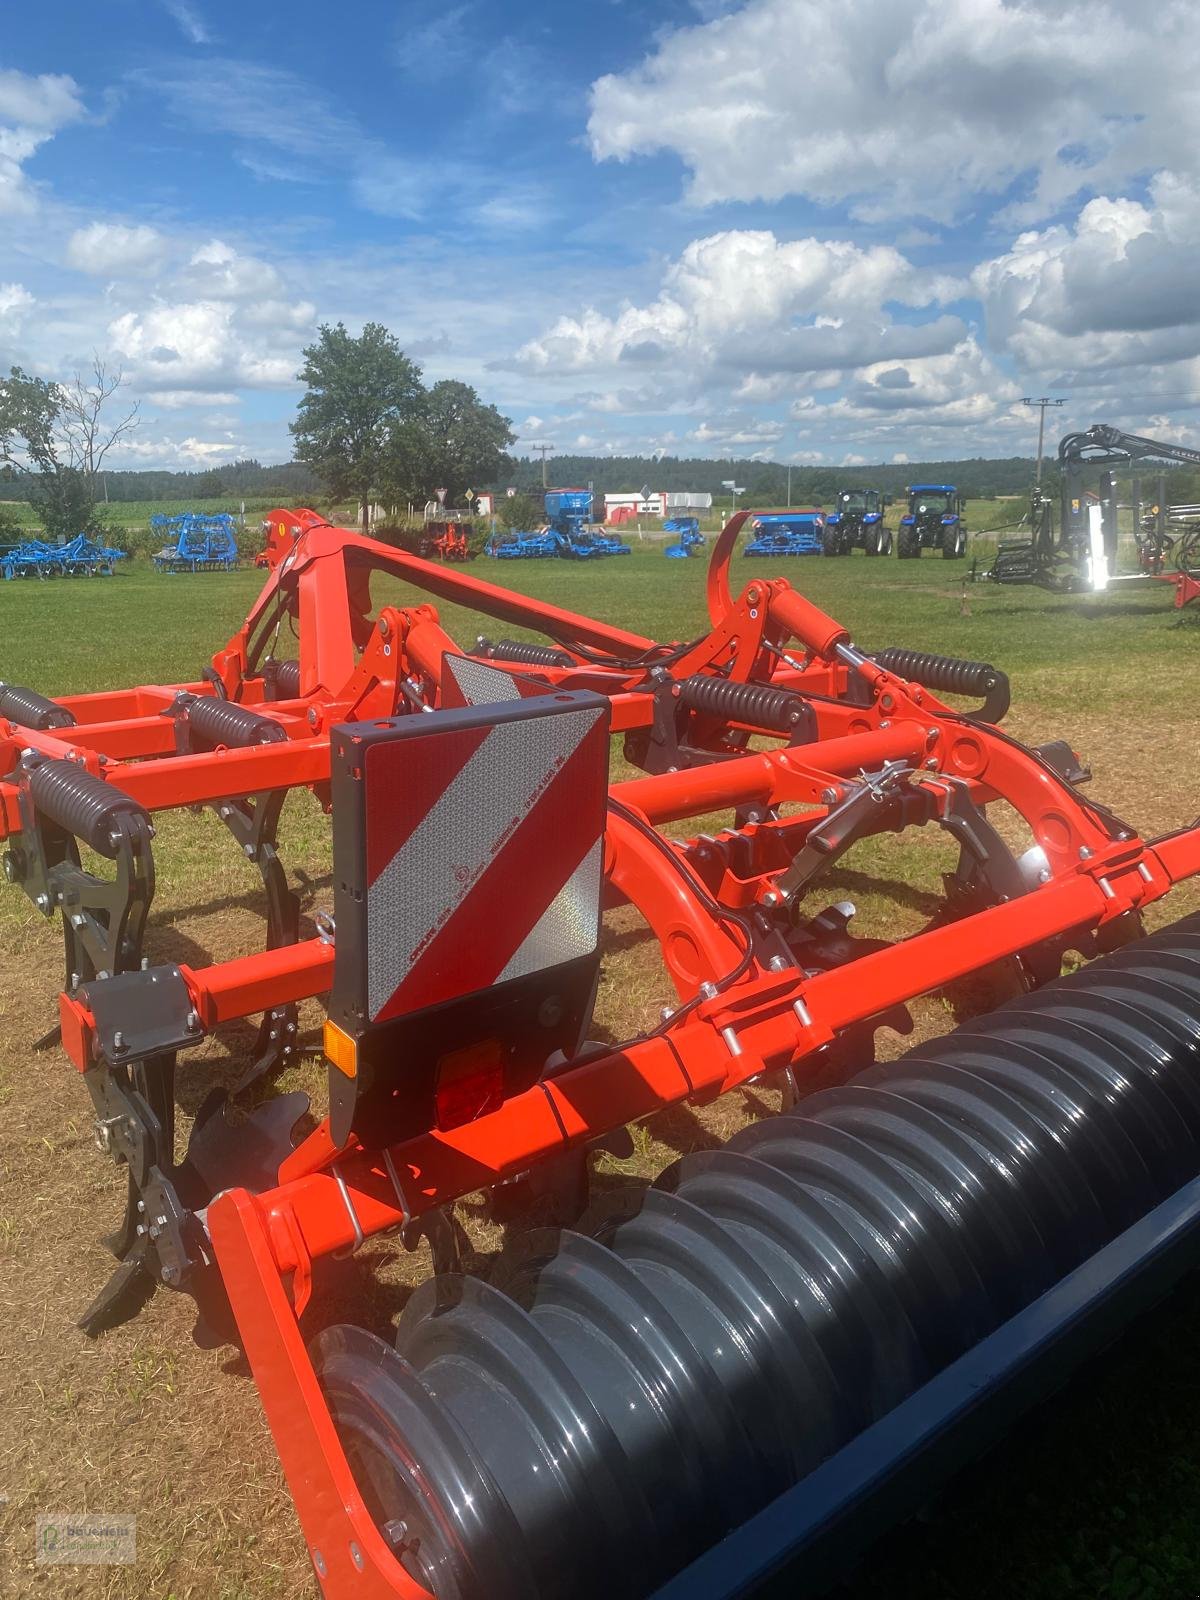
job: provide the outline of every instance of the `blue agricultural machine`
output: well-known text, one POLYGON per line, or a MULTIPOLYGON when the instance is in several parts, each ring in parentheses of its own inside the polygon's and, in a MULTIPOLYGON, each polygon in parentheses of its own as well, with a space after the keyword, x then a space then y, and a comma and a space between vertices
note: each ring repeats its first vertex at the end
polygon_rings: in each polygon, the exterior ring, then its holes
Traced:
POLYGON ((667 546, 664 553, 668 559, 689 559, 693 549, 704 547, 705 540, 699 529, 699 519, 693 516, 666 519, 663 524, 663 532, 677 534, 677 542, 667 546))
POLYGON ((900 559, 918 559, 924 549, 939 549, 944 559, 959 559, 966 554, 967 540, 963 498, 955 486, 943 484, 917 484, 908 487, 908 511, 900 520, 897 541, 897 554, 900 559))
POLYGON ((150 517, 151 528, 162 533, 169 541, 152 557, 155 568, 163 572, 229 571, 235 568, 238 556, 235 521, 229 513, 208 514, 188 512, 171 517, 156 513, 150 517))
POLYGON ((23 541, 5 552, 0 560, 0 571, 7 582, 18 578, 85 577, 113 575, 116 560, 124 558, 125 552, 114 547, 104 546, 80 533, 76 538, 64 544, 53 544, 37 539, 23 541))
POLYGON ((493 537, 487 548, 488 554, 499 559, 543 559, 553 557, 578 560, 631 554, 631 547, 613 535, 595 531, 591 526, 593 498, 591 491, 583 489, 549 490, 545 496, 545 510, 548 526, 536 533, 519 532, 493 537))
POLYGON ((743 551, 745 556, 796 556, 819 555, 823 554, 824 513, 816 509, 758 512, 749 523, 754 536, 743 551))
POLYGON ((862 548, 867 556, 890 555, 892 550, 892 533, 884 524, 886 501, 881 492, 875 489, 846 489, 838 492, 835 498, 835 510, 826 516, 822 543, 825 556, 849 555, 854 548, 862 548))

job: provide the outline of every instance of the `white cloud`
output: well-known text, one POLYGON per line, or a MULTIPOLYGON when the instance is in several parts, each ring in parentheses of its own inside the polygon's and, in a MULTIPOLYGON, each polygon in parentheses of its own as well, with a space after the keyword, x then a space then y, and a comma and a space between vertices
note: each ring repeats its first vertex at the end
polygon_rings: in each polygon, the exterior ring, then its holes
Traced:
POLYGON ((796 193, 830 205, 852 200, 863 218, 927 216, 947 220, 1021 179, 1030 190, 1030 215, 1043 214, 1087 186, 1121 183, 1154 166, 1186 168, 1200 139, 1200 34, 1190 0, 1163 0, 1149 25, 1142 0, 843 0, 749 0, 728 14, 664 34, 644 61, 631 71, 602 77, 593 85, 588 137, 597 160, 672 151, 690 171, 689 195, 694 202, 777 200, 796 193))
POLYGON ((166 435, 155 438, 134 434, 115 447, 112 459, 119 457, 121 465, 131 468, 151 468, 156 466, 194 468, 206 468, 234 461, 248 454, 246 447, 231 434, 220 440, 208 440, 192 436, 176 439, 166 435))
POLYGON ((252 256, 242 255, 222 240, 214 239, 199 248, 192 255, 183 279, 199 293, 211 298, 236 300, 276 296, 281 286, 280 275, 270 264, 252 256))
POLYGON ((989 339, 995 350, 1010 352, 1027 370, 1096 374, 1133 365, 1155 367, 1200 357, 1200 307, 1196 263, 1200 247, 1200 189, 1194 181, 1163 171, 1151 182, 1148 203, 1122 198, 1098 197, 1083 207, 1074 223, 1021 234, 1006 253, 977 267, 972 280, 985 309, 989 339))
POLYGON ((132 382, 139 386, 169 391, 226 391, 239 388, 287 388, 294 382, 303 338, 315 322, 315 309, 309 302, 252 302, 243 307, 231 301, 211 299, 188 302, 160 302, 143 311, 127 311, 108 324, 110 346, 128 368, 132 382))
POLYGON ((518 352, 517 363, 531 372, 567 373, 632 366, 652 367, 677 364, 681 357, 704 368, 727 367, 741 374, 775 371, 796 374, 860 365, 884 356, 927 355, 952 348, 964 330, 953 316, 916 326, 894 323, 882 308, 891 301, 918 308, 955 297, 960 287, 949 277, 919 271, 891 246, 860 247, 844 241, 809 238, 786 243, 767 231, 727 231, 692 241, 666 271, 659 296, 647 305, 627 304, 613 317, 591 308, 559 320, 518 352))
POLYGON ((948 353, 900 362, 874 363, 855 373, 838 398, 823 405, 809 395, 794 402, 790 411, 798 422, 826 427, 833 423, 865 423, 884 432, 900 425, 923 430, 997 425, 1013 409, 1021 390, 1001 372, 972 336, 967 336, 948 353))
POLYGON ((80 271, 100 276, 114 276, 138 274, 158 265, 166 254, 167 242, 159 231, 147 225, 130 226, 97 221, 74 231, 67 242, 66 255, 68 263, 80 271))
POLYGON ((186 0, 163 0, 164 7, 174 20, 190 43, 197 45, 206 45, 212 42, 212 36, 204 20, 196 9, 186 0))
POLYGON ((35 303, 34 297, 21 283, 0 283, 0 327, 10 332, 16 331, 20 326, 26 313, 35 303))
MULTIPOLYGON (((195 406, 198 398, 195 392, 189 389, 173 390, 148 390, 145 395, 146 400, 159 408, 166 410, 180 410, 195 406)), ((209 391, 202 396, 207 405, 223 405, 233 407, 239 403, 239 397, 234 391, 209 391)))
POLYGON ((703 422, 687 434, 687 441, 707 452, 726 453, 777 444, 785 432, 784 424, 771 420, 757 420, 748 416, 731 416, 703 422))
POLYGON ((36 197, 23 170, 26 162, 60 129, 82 118, 85 110, 75 81, 67 75, 44 74, 35 76, 12 69, 0 69, 0 215, 27 213, 36 208, 36 197))

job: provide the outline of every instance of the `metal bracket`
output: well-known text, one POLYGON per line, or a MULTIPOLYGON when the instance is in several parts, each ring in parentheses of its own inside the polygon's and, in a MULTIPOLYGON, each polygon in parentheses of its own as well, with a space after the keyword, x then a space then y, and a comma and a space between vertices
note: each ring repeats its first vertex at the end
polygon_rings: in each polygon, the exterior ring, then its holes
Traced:
POLYGON ((87 984, 80 993, 91 1012, 95 1023, 95 1037, 101 1056, 114 1067, 195 1045, 204 1034, 180 968, 174 963, 117 975, 87 984))

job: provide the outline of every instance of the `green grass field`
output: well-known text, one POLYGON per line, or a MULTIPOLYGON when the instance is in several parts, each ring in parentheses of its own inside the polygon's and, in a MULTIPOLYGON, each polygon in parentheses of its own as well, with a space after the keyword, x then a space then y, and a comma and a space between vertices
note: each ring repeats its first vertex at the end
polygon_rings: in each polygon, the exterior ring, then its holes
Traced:
MULTIPOLYGON (((96 1237, 115 1220, 119 1183, 91 1147, 88 1100, 61 1056, 29 1049, 50 1021, 62 960, 58 933, 12 891, 0 899, 0 1402, 7 1425, 0 1443, 0 1594, 135 1600, 277 1600, 316 1592, 253 1390, 226 1352, 195 1351, 185 1297, 158 1295, 137 1322, 89 1345, 71 1324, 107 1271, 96 1237), (32 1563, 32 1514, 49 1507, 138 1513, 138 1567, 47 1572, 32 1563)), ((1190 1284, 913 1522, 874 1551, 847 1590, 858 1600, 1177 1600, 1200 1592, 1200 1382, 1193 1353, 1200 1328, 1200 1288, 1190 1284)), ((858 554, 840 561, 736 562, 737 577, 782 574, 848 625, 863 648, 900 644, 993 661, 1015 682, 1010 730, 1030 742, 1065 736, 1095 768, 1093 793, 1149 834, 1192 820, 1197 810, 1195 673, 1200 662, 1200 615, 1173 612, 1171 589, 1160 583, 1089 599, 966 583, 967 563, 870 561, 858 554)), ((238 624, 262 582, 261 572, 164 576, 137 562, 112 579, 0 584, 0 677, 52 693, 191 679, 238 624)), ((148 942, 154 959, 221 959, 256 947, 257 881, 208 813, 162 817, 156 848, 161 880, 148 942)), ((640 546, 631 557, 596 564, 475 562, 470 573, 661 638, 689 638, 704 629, 704 561, 666 562, 658 546, 640 546)), ((922 837, 865 841, 847 860, 831 898, 850 893, 868 931, 894 929, 937 888, 944 855, 922 837)), ((624 928, 606 956, 598 1020, 616 1036, 627 1036, 666 999, 662 972, 649 947, 624 928)), ((379 1322, 400 1305, 426 1263, 390 1246, 346 1264, 327 1281, 321 1312, 354 1316, 358 1299, 379 1322)), ((611 1165, 606 1182, 640 1184, 676 1155, 747 1115, 741 1096, 706 1113, 654 1119, 631 1162, 611 1165)), ((328 903, 327 833, 316 809, 302 797, 288 805, 282 845, 310 910, 328 903)), ((233 1075, 246 1042, 237 1034, 212 1042, 182 1077, 181 1098, 194 1105, 206 1070, 233 1075)), ((941 994, 917 1010, 920 1031, 943 1031, 972 999, 941 994)), ((444 622, 461 642, 513 630, 442 605, 444 622)), ((1200 907, 1200 895, 1186 887, 1155 913, 1161 922, 1200 907)), ((284 1082, 320 1091, 320 1072, 308 1065, 284 1082)), ((472 1232, 481 1268, 499 1243, 472 1232)), ((403 586, 382 585, 376 599, 400 597, 403 586)))

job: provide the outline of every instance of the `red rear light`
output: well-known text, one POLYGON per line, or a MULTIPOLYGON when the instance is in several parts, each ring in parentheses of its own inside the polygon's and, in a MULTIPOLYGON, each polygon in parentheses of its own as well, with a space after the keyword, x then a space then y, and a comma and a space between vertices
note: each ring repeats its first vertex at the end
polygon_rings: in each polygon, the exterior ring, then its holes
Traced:
POLYGON ((505 1051, 499 1040, 488 1040, 442 1056, 437 1064, 435 1092, 436 1127, 443 1132, 465 1124, 500 1108, 504 1098, 505 1051))

